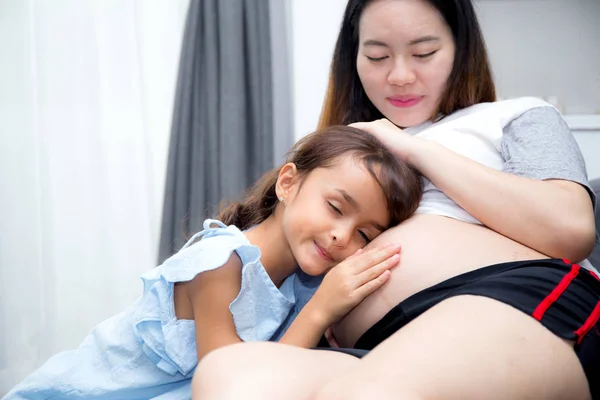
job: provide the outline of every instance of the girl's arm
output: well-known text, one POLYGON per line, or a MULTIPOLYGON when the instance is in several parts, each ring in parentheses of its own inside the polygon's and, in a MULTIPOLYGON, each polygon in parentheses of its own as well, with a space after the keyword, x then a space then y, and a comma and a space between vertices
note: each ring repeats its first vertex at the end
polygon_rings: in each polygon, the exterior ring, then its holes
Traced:
POLYGON ((199 361, 210 351, 227 345, 242 342, 237 334, 233 318, 230 311, 229 306, 237 296, 241 287, 241 273, 242 263, 235 251, 228 261, 222 267, 199 274, 192 280, 184 284, 192 306, 195 323, 197 352, 199 361))
POLYGON ((576 143, 564 121, 553 108, 533 109, 511 123, 511 147, 502 151, 506 161, 505 172, 496 171, 455 153, 436 143, 412 136, 402 131, 387 120, 355 124, 357 128, 365 129, 381 139, 402 158, 414 166, 435 185, 459 205, 484 224, 495 231, 549 256, 580 261, 588 256, 593 246, 595 235, 593 205, 589 194, 581 183, 585 183, 586 177, 582 158, 576 143))
MULTIPOLYGON (((330 270, 314 296, 299 314, 282 338, 280 342, 302 347, 314 347, 328 327, 342 317, 367 296, 386 282, 390 275, 388 270, 398 264, 400 246, 389 245, 381 248, 375 248, 364 252, 360 250, 330 270)), ((210 351, 227 345, 242 342, 236 331, 236 327, 229 306, 239 293, 241 286, 241 272, 242 264, 237 254, 235 252, 222 267, 199 274, 192 280, 183 284, 191 303, 195 322, 197 355, 199 361, 210 351)))

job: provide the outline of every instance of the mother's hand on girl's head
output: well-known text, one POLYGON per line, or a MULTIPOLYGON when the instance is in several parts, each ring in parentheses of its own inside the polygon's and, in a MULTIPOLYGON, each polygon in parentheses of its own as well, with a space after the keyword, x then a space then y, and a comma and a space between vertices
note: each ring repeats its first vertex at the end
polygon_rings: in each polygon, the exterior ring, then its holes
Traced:
POLYGON ((418 150, 418 146, 424 141, 407 133, 402 129, 391 122, 390 120, 384 118, 370 122, 358 122, 350 124, 349 126, 362 130, 369 133, 377 138, 386 146, 405 162, 411 164, 410 160, 418 150))

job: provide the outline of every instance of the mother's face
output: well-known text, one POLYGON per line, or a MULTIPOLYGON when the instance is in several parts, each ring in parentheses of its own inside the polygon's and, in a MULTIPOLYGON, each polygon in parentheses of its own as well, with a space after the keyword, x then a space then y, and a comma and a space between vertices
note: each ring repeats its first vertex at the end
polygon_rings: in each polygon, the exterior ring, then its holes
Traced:
POLYGON ((359 76, 367 96, 383 115, 397 125, 403 127, 415 126, 424 122, 436 114, 444 90, 453 66, 455 51, 454 41, 450 29, 439 12, 425 0, 374 0, 366 7, 361 16, 359 26, 359 46, 356 64, 359 76))

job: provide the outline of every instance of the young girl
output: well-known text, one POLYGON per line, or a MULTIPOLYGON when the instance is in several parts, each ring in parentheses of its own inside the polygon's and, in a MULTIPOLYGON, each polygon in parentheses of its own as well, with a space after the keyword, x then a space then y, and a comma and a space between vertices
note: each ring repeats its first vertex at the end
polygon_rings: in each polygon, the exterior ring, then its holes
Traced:
POLYGON ((390 245, 362 252, 361 248, 386 229, 406 219, 415 211, 422 193, 420 177, 391 153, 373 136, 352 127, 336 126, 309 135, 297 143, 290 153, 288 163, 264 175, 241 202, 232 204, 219 214, 220 221, 206 220, 203 231, 193 236, 181 250, 157 268, 143 275, 144 293, 131 307, 97 326, 77 349, 56 355, 8 394, 5 399, 167 399, 191 397, 189 383, 199 359, 212 350, 235 342, 275 340, 302 347, 314 347, 330 325, 337 321, 388 279, 389 271, 399 260, 399 246, 390 245), (297 269, 311 276, 327 274, 318 290, 284 333, 277 330, 288 317, 297 313, 293 289, 297 269))

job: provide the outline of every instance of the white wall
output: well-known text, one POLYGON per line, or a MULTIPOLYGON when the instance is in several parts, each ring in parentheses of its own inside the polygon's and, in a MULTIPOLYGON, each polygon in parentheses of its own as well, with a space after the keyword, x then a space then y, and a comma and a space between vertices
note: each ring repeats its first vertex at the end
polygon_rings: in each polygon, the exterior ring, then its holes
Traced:
POLYGON ((291 0, 292 50, 294 126, 295 137, 298 139, 316 129, 317 124, 327 84, 330 62, 346 2, 346 0, 291 0))
POLYGON ((578 143, 585 160, 589 179, 593 179, 600 178, 600 129, 593 131, 574 131, 574 136, 578 143))
POLYGON ((499 96, 512 97, 531 95, 543 97, 556 96, 567 114, 581 114, 600 113, 600 0, 479 0, 476 6, 489 51, 499 96))
MULTIPOLYGON (((558 99, 559 107, 566 116, 574 114, 598 114, 596 121, 600 121, 600 24, 600 0, 479 0, 477 4, 478 13, 489 50, 499 96, 506 97, 516 97, 524 95, 532 95, 545 98, 554 97, 558 99)), ((574 129, 574 135, 585 158, 589 179, 600 178, 600 122, 594 122, 596 128, 584 130, 574 129)))

